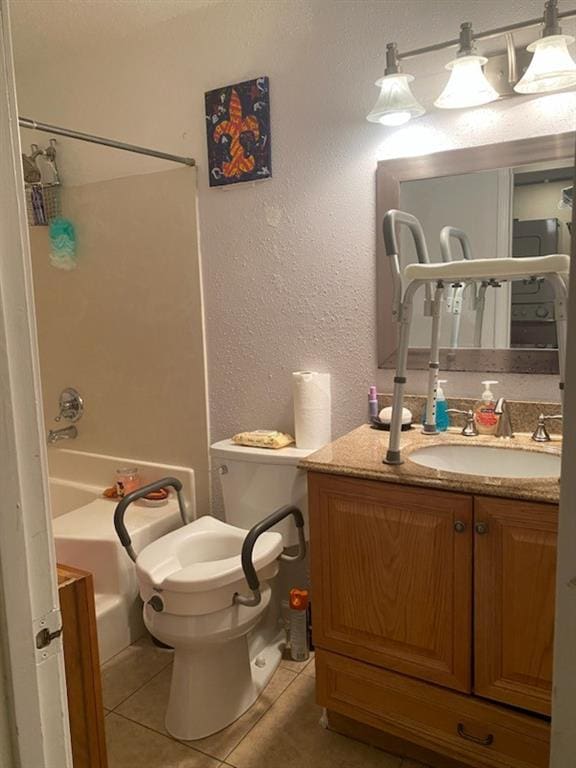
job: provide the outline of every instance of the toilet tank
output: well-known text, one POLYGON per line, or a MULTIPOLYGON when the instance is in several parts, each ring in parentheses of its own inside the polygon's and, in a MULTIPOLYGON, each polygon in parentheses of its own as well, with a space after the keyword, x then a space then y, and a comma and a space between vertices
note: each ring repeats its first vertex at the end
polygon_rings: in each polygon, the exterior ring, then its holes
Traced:
MULTIPOLYGON (((284 505, 294 505, 302 511, 305 521, 306 538, 308 533, 307 477, 305 471, 297 468, 298 462, 314 451, 289 447, 277 450, 238 446, 228 439, 215 443, 211 448, 213 465, 219 472, 223 493, 226 523, 248 529, 284 505)), ((297 535, 294 521, 291 516, 273 528, 284 536, 285 547, 297 544, 297 535)))

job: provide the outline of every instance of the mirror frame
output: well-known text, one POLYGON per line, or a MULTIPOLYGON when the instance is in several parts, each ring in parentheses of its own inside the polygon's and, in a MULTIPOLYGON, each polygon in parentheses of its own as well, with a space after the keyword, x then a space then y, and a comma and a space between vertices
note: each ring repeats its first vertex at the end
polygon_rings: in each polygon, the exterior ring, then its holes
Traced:
MULTIPOLYGON (((392 285, 390 278, 390 267, 383 240, 382 223, 384 215, 388 210, 400 207, 400 183, 407 181, 421 180, 525 165, 550 161, 567 160, 574 164, 576 132, 565 133, 444 151, 425 155, 383 160, 378 163, 376 175, 377 243, 377 322, 378 368, 390 369, 396 368, 397 346, 397 324, 391 319, 392 285)), ((441 348, 440 367, 445 371, 472 371, 558 374, 558 355, 556 350, 534 349, 487 349, 465 348, 455 349, 441 348)), ((407 369, 428 369, 429 348, 410 348, 407 369)))

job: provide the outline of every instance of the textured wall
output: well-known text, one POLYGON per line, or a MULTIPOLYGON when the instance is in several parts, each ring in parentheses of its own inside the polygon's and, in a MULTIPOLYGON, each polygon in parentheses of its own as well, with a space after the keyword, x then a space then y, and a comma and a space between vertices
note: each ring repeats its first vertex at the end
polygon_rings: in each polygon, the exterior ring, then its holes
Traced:
MULTIPOLYGON (((372 82, 383 73, 385 42, 396 39, 401 49, 428 44, 456 35, 460 21, 469 20, 481 29, 541 14, 541 0, 436 0, 332 0, 255 0, 215 5, 166 23, 97 55, 93 39, 83 55, 67 59, 47 55, 40 74, 38 64, 19 63, 18 82, 22 112, 47 120, 196 156, 199 160, 200 222, 204 272, 212 439, 220 439, 240 429, 260 427, 292 428, 289 372, 306 367, 329 371, 333 376, 334 434, 341 434, 365 418, 367 386, 376 378, 381 389, 390 389, 390 373, 376 371, 374 219, 374 170, 379 159, 573 129, 575 94, 561 94, 534 101, 522 98, 463 113, 433 113, 405 128, 392 130, 366 123, 364 117, 378 94, 372 82), (271 76, 273 180, 223 191, 207 189, 203 91, 262 73, 271 76), (62 87, 45 88, 47 80, 62 87)), ((158 169, 156 162, 67 143, 62 165, 69 178, 100 178, 158 169)), ((418 94, 429 107, 444 76, 446 54, 414 61, 418 94)), ((549 377, 507 376, 504 391, 515 396, 553 398, 555 389, 549 377)), ((481 373, 451 376, 451 393, 475 394, 481 373)), ((423 378, 415 375, 410 388, 422 390, 423 378)))

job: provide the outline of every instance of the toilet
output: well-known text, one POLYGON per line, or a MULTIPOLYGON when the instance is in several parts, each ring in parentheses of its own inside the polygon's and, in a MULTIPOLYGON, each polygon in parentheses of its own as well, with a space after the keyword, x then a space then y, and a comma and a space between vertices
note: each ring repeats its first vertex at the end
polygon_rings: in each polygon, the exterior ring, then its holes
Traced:
POLYGON ((275 450, 237 446, 230 439, 213 444, 211 451, 214 465, 220 474, 224 503, 225 521, 209 516, 202 517, 164 536, 145 547, 137 557, 136 568, 146 627, 155 638, 174 648, 174 663, 166 723, 167 731, 177 739, 189 741, 203 738, 222 729, 241 716, 254 702, 280 663, 285 634, 282 610, 291 586, 306 587, 308 582, 307 562, 286 562, 279 559, 283 552, 297 547, 297 532, 292 518, 287 518, 258 538, 253 551, 253 563, 260 582, 261 602, 255 606, 242 605, 234 600, 235 594, 251 596, 241 564, 242 545, 249 529, 279 508, 289 504, 298 507, 304 515, 306 535, 308 522, 305 472, 297 468, 298 462, 312 451, 291 447, 275 450))

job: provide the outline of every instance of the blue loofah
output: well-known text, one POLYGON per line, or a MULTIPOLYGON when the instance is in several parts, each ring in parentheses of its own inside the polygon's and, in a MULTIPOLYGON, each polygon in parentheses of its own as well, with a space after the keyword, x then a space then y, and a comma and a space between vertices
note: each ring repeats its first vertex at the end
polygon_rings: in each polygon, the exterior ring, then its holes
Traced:
POLYGON ((77 265, 76 246, 77 243, 75 229, 71 221, 67 219, 59 217, 51 220, 49 226, 49 235, 51 247, 50 260, 52 265, 58 268, 68 270, 74 269, 77 265))

